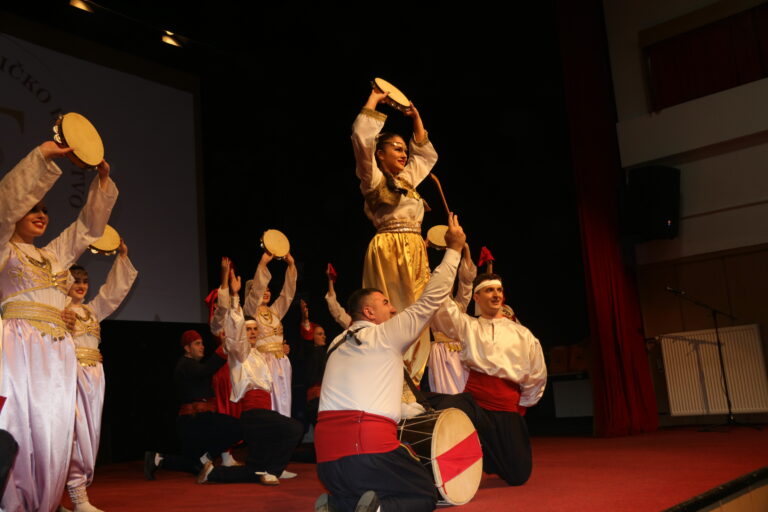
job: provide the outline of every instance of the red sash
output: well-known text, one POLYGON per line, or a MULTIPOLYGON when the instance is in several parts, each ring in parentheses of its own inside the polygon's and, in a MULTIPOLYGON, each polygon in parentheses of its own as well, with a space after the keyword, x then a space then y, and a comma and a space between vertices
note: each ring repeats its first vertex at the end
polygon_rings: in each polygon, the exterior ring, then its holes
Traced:
POLYGON ((271 410, 271 397, 268 391, 257 389, 247 391, 239 403, 242 405, 242 412, 253 409, 260 409, 271 410))
POLYGON ((521 415, 525 415, 526 407, 519 405, 520 397, 520 388, 516 383, 497 377, 492 376, 472 370, 470 370, 468 379, 464 391, 471 394, 480 407, 489 410, 497 411, 516 412, 521 415))
POLYGON ((363 454, 391 452, 400 446, 397 436, 397 424, 389 418, 360 411, 342 411, 323 411, 319 413, 315 433, 315 447, 318 463, 333 461, 346 456, 363 454))

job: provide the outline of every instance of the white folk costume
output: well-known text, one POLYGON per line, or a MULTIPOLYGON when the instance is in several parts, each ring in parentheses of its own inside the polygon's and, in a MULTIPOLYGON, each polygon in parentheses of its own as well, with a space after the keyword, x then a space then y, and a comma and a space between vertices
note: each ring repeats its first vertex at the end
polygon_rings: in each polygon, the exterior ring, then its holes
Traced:
POLYGON ((284 335, 281 321, 287 312, 295 294, 297 274, 295 266, 289 265, 286 270, 284 282, 280 297, 269 306, 261 305, 263 296, 271 279, 271 274, 265 265, 259 264, 256 271, 250 290, 246 290, 246 299, 244 309, 245 314, 256 319, 258 326, 258 334, 257 349, 264 354, 272 376, 272 409, 288 417, 291 417, 291 393, 292 371, 290 360, 283 351, 284 335))
POLYGON ((351 317, 339 303, 337 300, 335 292, 328 291, 325 296, 329 311, 333 319, 345 330, 351 323, 351 317))
POLYGON ((434 318, 432 323, 451 338, 461 339, 464 343, 461 359, 471 372, 464 390, 469 393, 484 412, 480 421, 473 417, 483 448, 485 472, 499 474, 509 485, 519 485, 527 481, 531 471, 531 447, 523 416, 526 408, 535 405, 543 394, 547 377, 545 362, 540 343, 527 328, 504 317, 490 319, 472 317, 466 314, 451 300, 446 300, 434 318))
POLYGON ((396 426, 401 417, 401 396, 403 376, 403 354, 424 328, 439 306, 449 294, 460 256, 458 252, 448 248, 441 265, 437 267, 423 293, 415 303, 381 324, 358 320, 331 343, 323 381, 315 439, 318 477, 330 492, 332 502, 341 510, 352 510, 361 494, 368 490, 376 491, 383 510, 433 510, 438 496, 431 475, 399 444, 396 426))
MULTIPOLYGON (((463 346, 460 340, 450 338, 437 329, 433 328, 434 341, 431 346, 429 362, 429 383, 431 391, 446 394, 455 394, 460 393, 464 390, 469 374, 468 370, 461 360, 460 356, 463 346)), ((463 258, 459 268, 459 284, 454 300, 462 312, 466 310, 472 295, 472 284, 477 274, 477 268, 474 263, 463 258)))
MULTIPOLYGON (((411 139, 409 150, 409 159, 404 169, 389 181, 379 168, 375 160, 376 137, 383 127, 386 115, 364 107, 353 123, 352 143, 356 162, 356 173, 360 181, 360 188, 365 200, 364 211, 378 232, 369 244, 364 262, 363 287, 380 289, 396 310, 400 311, 412 304, 421 294, 429 278, 429 270, 426 247, 420 231, 424 213, 424 202, 415 188, 428 176, 437 159, 437 154, 428 139, 418 144, 411 139)), ((420 380, 430 351, 429 333, 425 330, 405 354, 404 359, 411 375, 418 384, 420 380)))
POLYGON ((129 292, 138 274, 127 256, 117 256, 104 284, 95 298, 87 304, 66 306, 76 314, 75 328, 72 333, 78 365, 77 370, 77 408, 75 420, 75 436, 67 484, 67 489, 74 503, 88 501, 85 488, 93 481, 96 458, 98 453, 105 386, 105 379, 99 346, 101 339, 99 323, 114 312, 129 292))
POLYGON ((4 324, 2 343, 2 376, 0 394, 8 398, 0 414, 0 429, 8 430, 19 443, 19 451, 2 500, 2 508, 5 512, 50 511, 58 507, 66 481, 71 454, 75 417, 77 363, 72 339, 61 318, 72 280, 68 269, 89 245, 102 236, 118 192, 112 180, 102 190, 97 176, 89 188, 87 201, 77 220, 46 246, 39 250, 30 244, 10 242, 16 223, 38 203, 63 172, 54 164, 46 161, 39 149, 35 149, 0 181, 0 308, 4 324))
POLYGON ((225 319, 225 331, 224 349, 227 354, 231 377, 232 391, 230 400, 241 405, 240 423, 248 450, 245 466, 226 467, 222 466, 214 468, 208 475, 208 481, 227 482, 257 482, 265 472, 280 477, 289 461, 291 453, 300 440, 303 433, 303 427, 300 422, 271 409, 272 378, 266 354, 256 348, 252 348, 247 338, 243 313, 239 303, 239 297, 234 295, 225 319))

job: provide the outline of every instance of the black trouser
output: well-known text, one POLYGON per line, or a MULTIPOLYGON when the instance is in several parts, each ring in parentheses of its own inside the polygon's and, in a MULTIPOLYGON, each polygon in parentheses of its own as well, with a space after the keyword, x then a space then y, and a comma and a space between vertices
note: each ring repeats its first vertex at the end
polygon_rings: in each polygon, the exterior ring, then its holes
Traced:
POLYGON ((330 499, 332 506, 341 511, 353 511, 361 495, 368 490, 375 491, 380 501, 382 511, 389 512, 401 511, 416 512, 434 510, 438 496, 432 475, 401 446, 392 452, 373 454, 365 454, 343 457, 335 461, 318 463, 317 472, 321 481, 331 494, 330 499))
POLYGON ((303 425, 298 421, 271 410, 259 409, 251 409, 241 413, 240 421, 244 439, 248 448, 246 465, 241 467, 215 467, 208 476, 208 481, 231 482, 251 482, 259 479, 254 472, 266 472, 279 477, 289 462, 291 454, 300 441, 303 434, 303 425))
POLYGON ((497 474, 510 485, 522 485, 529 479, 532 469, 531 445, 525 421, 518 413, 486 410, 480 407, 469 393, 450 395, 427 393, 428 402, 436 409, 458 408, 468 415, 478 433, 483 451, 483 468, 486 473, 497 474))
POLYGON ((177 431, 182 445, 182 461, 169 457, 163 460, 163 468, 195 471, 201 468, 200 457, 207 453, 212 459, 239 441, 243 439, 243 431, 239 420, 231 416, 213 412, 204 412, 190 415, 181 415, 177 417, 177 431), (185 462, 189 467, 184 467, 185 462))
POLYGON ((13 466, 18 449, 18 444, 10 433, 4 430, 0 430, 0 498, 4 494, 5 486, 6 486, 10 471, 13 466))

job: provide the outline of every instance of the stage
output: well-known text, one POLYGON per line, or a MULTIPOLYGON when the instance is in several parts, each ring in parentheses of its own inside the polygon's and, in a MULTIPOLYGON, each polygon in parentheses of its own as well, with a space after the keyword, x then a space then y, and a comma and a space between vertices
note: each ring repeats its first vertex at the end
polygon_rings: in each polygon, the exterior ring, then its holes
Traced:
MULTIPOLYGON (((768 465, 768 431, 738 426, 726 432, 701 432, 692 428, 665 429, 651 434, 617 438, 561 437, 537 437, 533 439, 534 471, 528 483, 520 487, 509 487, 496 477, 485 475, 479 491, 470 503, 461 507, 462 512, 495 510, 548 511, 564 511, 659 512, 749 472, 768 465)), ((141 462, 137 462, 107 465, 97 468, 95 483, 88 489, 92 503, 107 512, 146 510, 189 511, 229 510, 234 511, 309 511, 323 489, 316 477, 314 464, 292 463, 289 469, 300 474, 297 479, 282 481, 279 487, 266 487, 255 484, 197 484, 190 474, 158 470, 156 481, 145 481, 141 462)))

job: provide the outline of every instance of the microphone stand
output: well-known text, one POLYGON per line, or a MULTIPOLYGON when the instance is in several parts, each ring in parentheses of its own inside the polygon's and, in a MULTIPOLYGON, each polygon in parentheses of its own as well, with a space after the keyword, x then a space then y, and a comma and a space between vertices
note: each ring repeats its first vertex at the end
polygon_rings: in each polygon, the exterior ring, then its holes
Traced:
POLYGON ((760 431, 760 427, 741 423, 735 420, 732 408, 732 403, 725 370, 722 343, 719 331, 718 314, 733 320, 738 320, 735 316, 717 309, 695 298, 688 295, 685 291, 676 289, 666 286, 666 291, 676 295, 681 298, 710 311, 713 321, 718 353, 718 359, 722 378, 725 397, 728 411, 725 425, 715 425, 708 427, 704 427, 699 431, 715 431, 719 428, 725 427, 727 429, 734 426, 749 426, 760 431))

